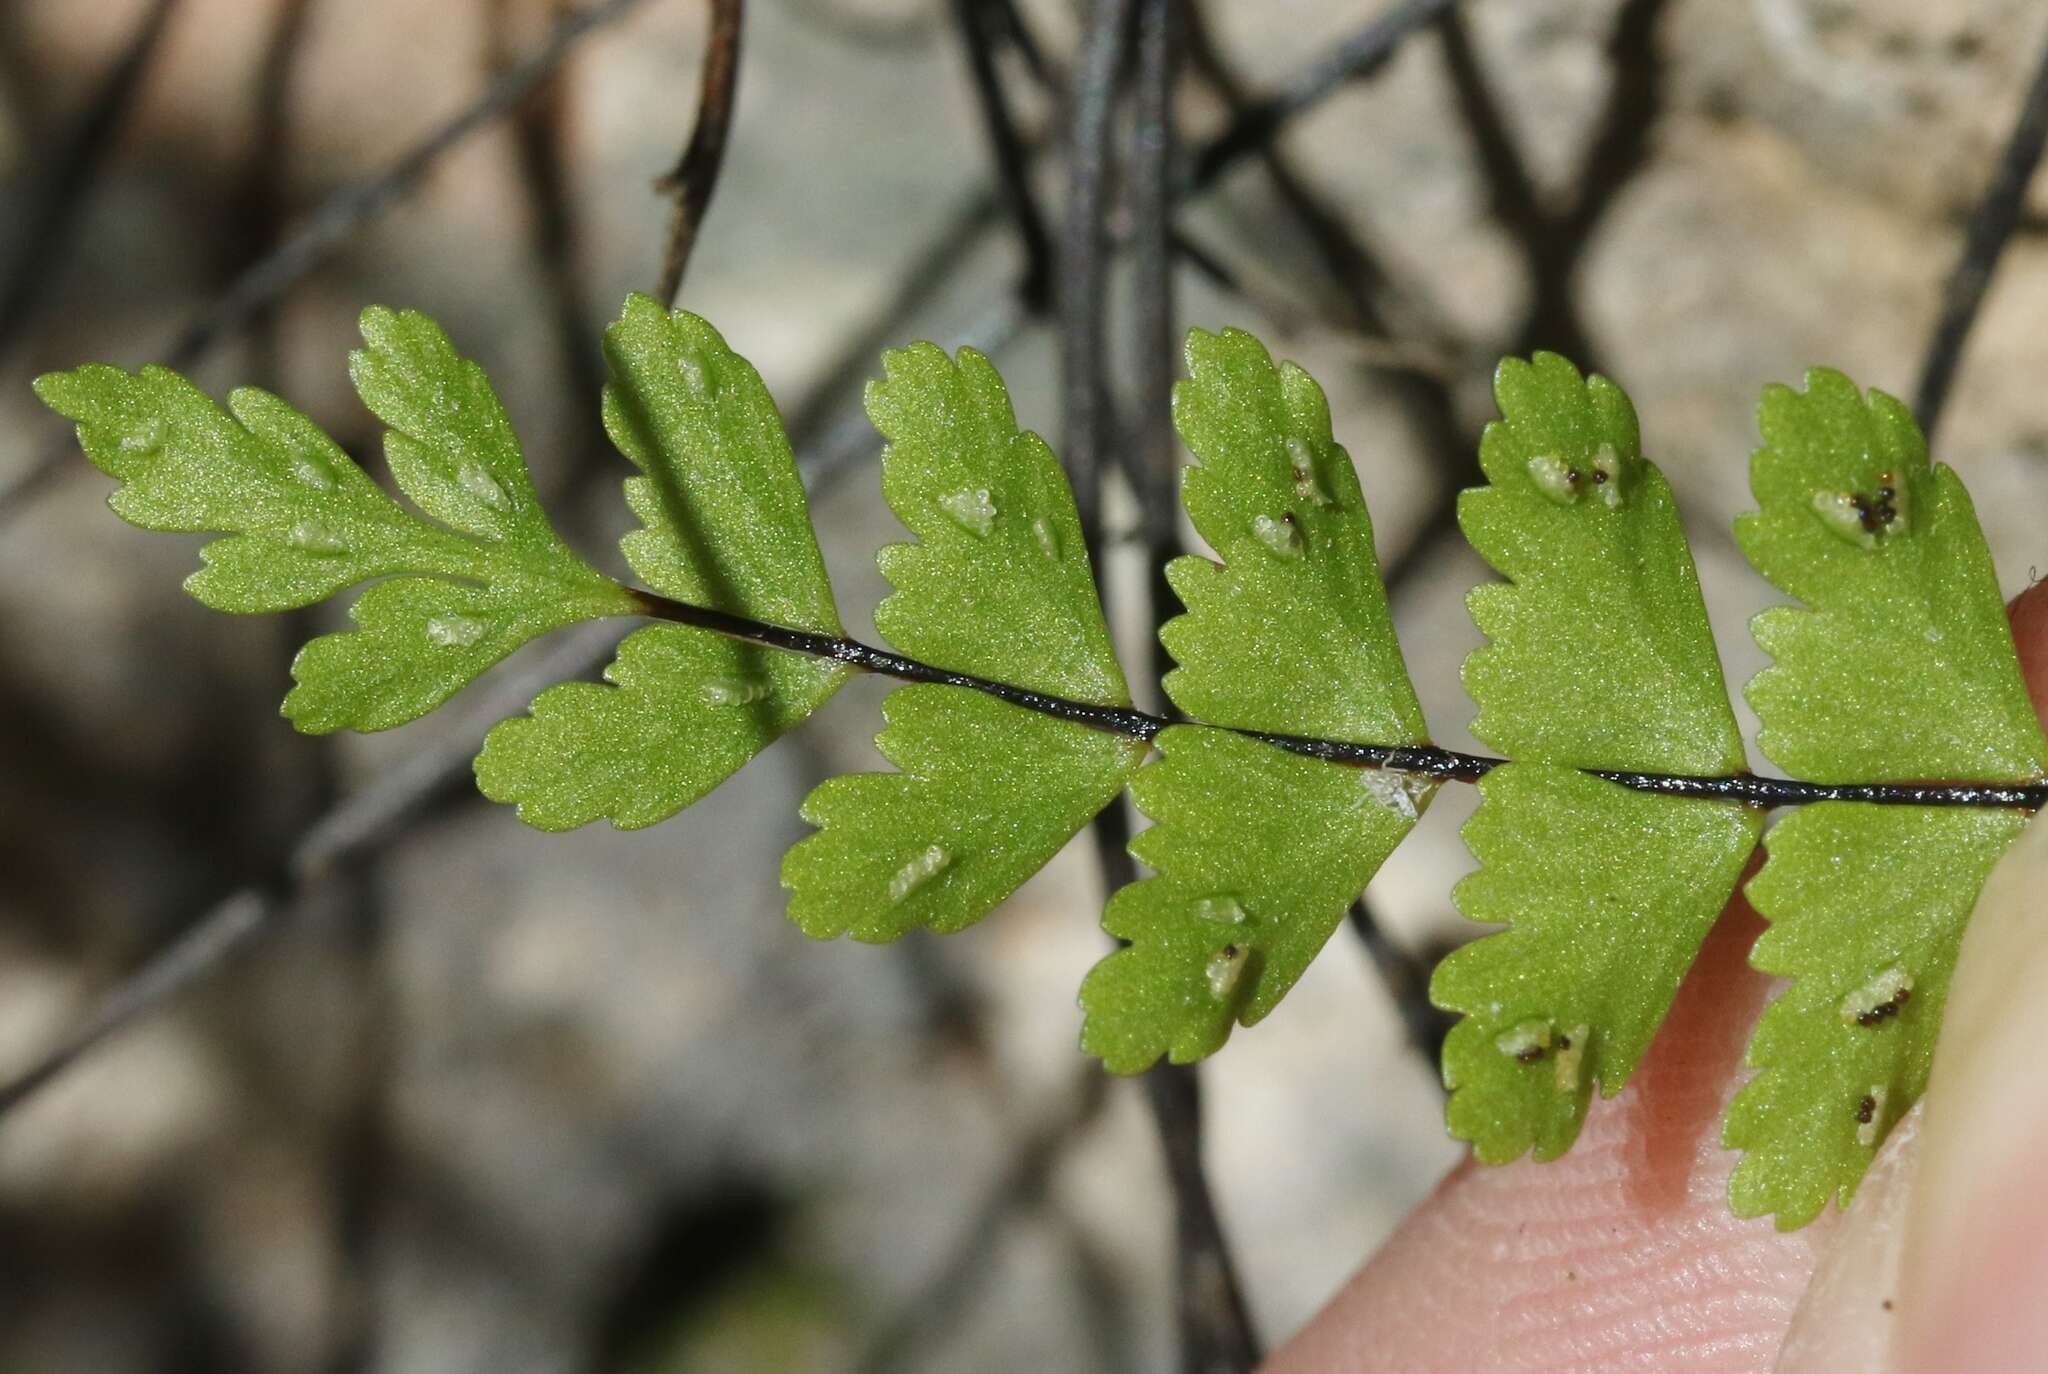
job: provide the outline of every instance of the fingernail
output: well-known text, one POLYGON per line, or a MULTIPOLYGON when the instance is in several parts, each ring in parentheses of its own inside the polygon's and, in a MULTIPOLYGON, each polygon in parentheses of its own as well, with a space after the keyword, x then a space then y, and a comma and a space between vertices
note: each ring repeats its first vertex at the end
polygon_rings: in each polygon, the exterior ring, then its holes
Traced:
POLYGON ((1848 1369, 1863 1374, 1893 1374, 1907 1222, 1919 1162, 1924 1103, 1917 1105, 1895 1124, 1857 1190, 1851 1207, 1832 1221, 1833 1232, 1825 1238, 1811 1282, 1792 1319, 1774 1374, 1837 1374, 1848 1369))
POLYGON ((1920 1133, 1919 1160, 1910 1193, 1896 1314, 1900 1374, 1997 1374, 2043 1367, 2048 1358, 2048 1187, 2042 1186, 2043 1144, 2048 1141, 2048 813, 2036 818, 1993 870, 1973 913, 1952 983, 1920 1133))

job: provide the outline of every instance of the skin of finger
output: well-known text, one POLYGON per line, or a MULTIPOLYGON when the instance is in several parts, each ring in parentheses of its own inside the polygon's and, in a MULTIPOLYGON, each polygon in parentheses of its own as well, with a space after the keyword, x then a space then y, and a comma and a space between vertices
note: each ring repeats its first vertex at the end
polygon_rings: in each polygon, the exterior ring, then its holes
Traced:
MULTIPOLYGON (((2040 1306, 2039 1290, 2048 1273, 2034 1161, 2043 1121, 2014 1087, 2032 1081, 2048 1017, 2025 992, 2044 978, 2042 894, 2048 894, 2048 834, 2030 833, 2003 861, 1978 902, 1960 957, 1929 1093, 1889 1136, 1834 1242, 1827 1248, 1789 1332, 1776 1374, 1823 1374, 1845 1368, 1888 1374, 1909 1370, 1954 1374, 2022 1368, 2044 1339, 2023 1320, 2040 1306)), ((2038 584, 2009 608, 2024 675, 2037 711, 2048 718, 2048 584, 2038 584)))
POLYGON ((2048 582, 2037 582, 2020 595, 2008 608, 2022 669, 2037 715, 2048 721, 2048 582))
POLYGON ((1745 962, 1761 921, 1738 900, 1709 938, 1666 1023, 1634 1078, 1615 1099, 1594 1102, 1578 1144, 1558 1162, 1460 1167, 1328 1307, 1268 1363, 1276 1374, 1395 1370, 1420 1374, 1566 1374, 1623 1369, 1682 1369, 1707 1374, 1753 1374, 1770 1367, 1830 1221, 1788 1235, 1764 1220, 1740 1221, 1728 1212, 1725 1187, 1736 1156, 1718 1147, 1718 1121, 1733 1091, 1747 1034, 1774 986, 1745 962))
MULTIPOLYGON (((1877 1212, 1903 1212, 1920 1147, 1895 1129, 1888 1167, 1867 1179, 1861 1194, 1871 1219, 1852 1229, 1831 1213, 1799 1233, 1779 1234, 1765 1222, 1736 1220, 1726 1211, 1725 1186, 1735 1156, 1718 1148, 1718 1119, 1741 1074, 1741 1049, 1773 986, 1744 962, 1760 923, 1738 900, 1711 938, 1635 1081, 1611 1102, 1595 1102, 1579 1145, 1560 1162, 1484 1169, 1468 1163, 1455 1172, 1312 1322, 1275 1355, 1267 1368, 1287 1374, 1385 1370, 1567 1371, 1641 1367, 1749 1374, 1771 1368, 1819 1255, 1840 1268, 1837 1308, 1815 1309, 1806 1336, 1817 1344, 1886 1334, 1866 1309, 1894 1296, 1904 1226, 1877 1227, 1877 1212), (1692 1161, 1683 1206, 1645 1207, 1641 1181, 1659 1161, 1692 1161), (1671 1110, 1671 1102, 1688 1098, 1712 1111, 1671 1110)), ((2035 709, 2048 719, 2048 582, 2029 589, 2008 609, 2035 709)), ((1884 1368, 1837 1361, 1814 1368, 1884 1368)))
POLYGON ((1899 1368, 1912 1374, 1993 1374, 2048 1366, 2048 1191, 2040 1186, 2042 1141, 2048 1138, 2048 1082, 2042 1075, 2043 1046, 2048 1042, 2048 1001, 2041 996, 2048 973, 2048 817, 2038 817, 1991 874, 1962 947, 1928 1094, 1920 1174, 1911 1203, 1904 1249, 1899 1368))

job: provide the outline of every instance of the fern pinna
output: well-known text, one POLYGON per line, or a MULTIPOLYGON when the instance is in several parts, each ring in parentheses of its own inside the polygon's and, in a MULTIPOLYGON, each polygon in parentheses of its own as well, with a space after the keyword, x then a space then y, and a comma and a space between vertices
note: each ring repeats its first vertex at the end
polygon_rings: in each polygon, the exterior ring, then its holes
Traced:
POLYGON ((385 729, 422 716, 528 640, 582 620, 640 616, 599 683, 562 683, 489 732, 476 765, 480 788, 541 830, 660 822, 710 791, 863 669, 908 680, 885 703, 879 748, 896 770, 827 780, 801 807, 816 829, 785 857, 791 916, 809 935, 877 941, 979 921, 1127 788, 1151 824, 1130 846, 1152 873, 1110 896, 1103 925, 1122 942, 1083 982, 1081 1043, 1118 1074, 1203 1057, 1273 1010, 1446 779, 1478 783, 1483 801, 1464 834, 1480 865, 1453 893, 1468 918, 1507 926, 1444 959, 1430 993, 1459 1018, 1443 1049, 1450 1129, 1488 1163, 1568 1150, 1595 1090, 1611 1096, 1628 1080, 1778 802, 1806 802, 1770 831, 1747 896, 1770 923, 1752 962, 1794 980, 1760 1023, 1724 1136, 1745 1154, 1732 1183, 1734 1209, 1796 1227, 1852 1192, 1886 1131, 1923 1091, 1959 935, 1988 869, 2043 799, 2047 758, 1970 500, 1897 402, 1826 370, 1765 394, 1741 546, 1757 570, 1801 605, 1765 611, 1753 629, 1775 664, 1749 684, 1763 751, 1790 779, 1749 775, 1677 510, 1620 388, 1549 353, 1502 363, 1480 458, 1487 483, 1459 501, 1460 527, 1503 580, 1473 590, 1469 609, 1488 641, 1464 665, 1476 736, 1505 759, 1433 747, 1395 638, 1360 484, 1315 381, 1241 331, 1190 334, 1174 419, 1196 461, 1185 474, 1186 513, 1217 558, 1179 557, 1167 572, 1186 609, 1163 628, 1178 724, 1134 709, 1107 629, 1073 498, 1053 452, 1019 424, 989 360, 920 343, 888 355, 867 407, 883 437, 882 491, 913 539, 882 549, 881 650, 844 636, 780 417, 758 375, 704 320, 636 295, 606 335, 605 427, 638 474, 628 479, 630 587, 591 568, 548 525, 499 397, 428 317, 371 308, 350 365, 409 511, 283 400, 241 388, 223 410, 173 372, 88 366, 35 384, 117 487, 114 511, 143 528, 221 533, 186 586, 204 604, 241 613, 299 608, 366 580, 350 631, 316 637, 298 654, 284 713, 305 732, 385 729))

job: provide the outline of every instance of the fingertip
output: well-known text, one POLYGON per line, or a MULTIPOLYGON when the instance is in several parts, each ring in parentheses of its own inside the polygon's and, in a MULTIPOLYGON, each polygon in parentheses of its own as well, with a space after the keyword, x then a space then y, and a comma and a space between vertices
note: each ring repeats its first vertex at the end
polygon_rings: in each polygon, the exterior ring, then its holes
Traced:
POLYGON ((1766 1219, 1739 1221, 1728 1210, 1726 1188, 1735 1157, 1718 1145, 1719 1119, 1739 1076, 1746 1034, 1773 985, 1745 962, 1761 923, 1738 901, 1717 925, 1634 1080, 1614 1099, 1594 1102, 1578 1144, 1559 1161, 1484 1168, 1467 1163, 1450 1176, 1363 1271, 1268 1367, 1281 1372, 1398 1370, 1411 1374, 1482 1368, 1516 1374, 1572 1368, 1682 1368, 1697 1374, 1750 1374, 1769 1365, 1812 1267, 1818 1228, 1783 1235, 1766 1219))
POLYGON ((2048 1128, 2048 1090, 2039 1073, 2041 1047, 2048 1034, 2048 1005, 2037 994, 2048 974, 2048 944, 2042 940, 2043 917, 2048 914, 2048 820, 2037 818, 1995 866, 1973 911, 1953 976, 1942 1034, 1936 1048, 1903 1270, 1913 1303, 1900 1315, 1904 1368, 1916 1371, 1999 1371, 2032 1367, 2048 1343, 2048 1310, 2039 1299, 2048 1275, 2048 1196, 2037 1186, 2039 1143, 2048 1128))
POLYGON ((1919 1159, 1923 1105, 1917 1103, 1892 1129, 1857 1190, 1853 1206, 1839 1218, 1821 1251, 1812 1280, 1794 1315, 1773 1374, 1832 1374, 1845 1369, 1867 1374, 1890 1374, 1895 1368, 1897 1330, 1903 1305, 1901 1273, 1910 1203, 1919 1159))
MULTIPOLYGON (((1524 1371, 1641 1365, 1750 1374, 1782 1355, 1781 1374, 1840 1369, 1885 1370, 1903 1321, 1901 1263, 1921 1144, 1919 1108, 1895 1127, 1846 1218, 1826 1217, 1799 1232, 1778 1233, 1767 1219, 1740 1221, 1727 1210, 1726 1187, 1736 1156, 1719 1148, 1718 1124, 1741 1076, 1743 1046, 1774 985, 1745 962, 1761 923, 1739 898, 1715 929, 1634 1080, 1616 1099, 1594 1102, 1579 1144, 1559 1162, 1456 1169, 1385 1247, 1266 1367, 1277 1374, 1318 1374, 1322 1371, 1524 1371), (1817 1276, 1814 1262, 1825 1250, 1827 1271, 1817 1276)), ((2048 583, 2036 583, 2008 607, 2020 663, 2036 710, 2048 719, 2048 583)), ((1949 1328, 1927 1347, 1955 1338, 1949 1328)))
POLYGON ((2008 612, 2023 675, 2037 714, 2048 720, 2048 581, 2039 581, 2032 584, 2009 604, 2008 612))

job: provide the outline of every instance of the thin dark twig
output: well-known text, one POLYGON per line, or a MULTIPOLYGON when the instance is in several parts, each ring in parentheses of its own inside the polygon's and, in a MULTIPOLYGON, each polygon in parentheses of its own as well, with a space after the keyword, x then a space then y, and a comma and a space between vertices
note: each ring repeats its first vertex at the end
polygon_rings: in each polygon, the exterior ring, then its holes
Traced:
MULTIPOLYGON (((920 315, 940 295, 998 223, 998 203, 993 193, 984 190, 971 194, 948 215, 915 258, 920 269, 903 277, 888 301, 867 324, 848 335, 831 370, 788 412, 791 433, 820 433, 808 480, 821 485, 835 479, 842 468, 878 452, 881 443, 860 406, 845 404, 849 395, 857 397, 880 352, 898 343, 903 323, 920 315)), ((1012 292, 1003 291, 969 324, 958 330, 956 346, 970 346, 991 355, 1010 344, 1031 320, 1012 292)))
MULTIPOLYGON (((1445 64, 1454 97, 1486 183, 1493 215, 1515 238, 1529 275, 1531 300, 1511 351, 1523 354, 1540 347, 1564 353, 1586 370, 1599 370, 1590 340, 1580 321, 1576 302, 1577 270, 1584 249, 1580 216, 1589 230, 1597 215, 1591 207, 1608 203, 1609 192, 1594 193, 1587 181, 1575 212, 1560 216, 1544 204, 1516 137, 1496 97, 1462 14, 1448 10, 1438 22, 1445 64)), ((1625 89, 1618 70, 1610 96, 1625 89)), ((1588 168, 1608 166, 1598 157, 1588 159, 1588 168)))
MULTIPOLYGON (((1388 275, 1379 260, 1347 226, 1340 214, 1324 203, 1275 142, 1261 144, 1255 152, 1275 193, 1309 238, 1336 289, 1350 327, 1369 333, 1385 332, 1374 294, 1386 285, 1388 275)), ((1201 6, 1188 5, 1182 25, 1189 65, 1219 96, 1234 116, 1242 118, 1258 104, 1217 47, 1201 6)))
POLYGON ((477 99, 403 153, 383 172, 342 189, 317 208, 304 225, 274 253, 245 273, 215 305, 191 324, 168 351, 165 366, 185 368, 290 285, 308 273, 359 228, 397 203, 443 156, 515 108, 550 76, 586 34, 619 20, 645 0, 596 0, 561 17, 540 49, 493 79, 477 99))
POLYGON ((1273 141, 1285 125, 1350 81, 1377 72, 1413 33, 1428 26, 1460 0, 1407 0, 1336 45, 1238 116, 1227 128, 1199 150, 1190 168, 1189 183, 1194 189, 1208 186, 1235 162, 1273 141))
POLYGON ((1050 232, 1030 180, 1030 155, 997 69, 994 35, 999 25, 1007 38, 1023 32, 1020 21, 1012 26, 989 0, 953 0, 953 10, 968 59, 970 73, 996 173, 997 185, 1023 251, 1025 264, 1017 289, 1020 301, 1035 314, 1049 310, 1053 304, 1054 255, 1050 232))
POLYGON ((943 1326, 945 1317, 965 1304, 984 1280, 997 1243, 1012 1217, 1043 1196, 1056 1163, 1098 1117, 1106 1096, 1106 1078, 1091 1069, 1080 1074, 1069 1097, 1070 1106, 1024 1139, 974 1212, 947 1257, 916 1296, 904 1304, 868 1346, 855 1367, 865 1374, 888 1374, 914 1367, 921 1345, 943 1326))
MULTIPOLYGON (((285 289, 316 266, 355 229, 390 207, 438 158, 482 126, 515 105, 592 29, 615 21, 644 0, 595 0, 560 21, 542 52, 494 82, 481 97, 379 175, 336 192, 272 258, 251 266, 221 298, 196 318, 161 361, 173 369, 188 367, 285 289)), ((1381 19, 1316 60, 1278 88, 1288 95, 1243 113, 1203 149, 1182 193, 1205 190, 1219 174, 1272 139, 1293 119, 1351 78, 1377 69, 1396 45, 1454 0, 1406 5, 1398 26, 1381 19)), ((67 430, 0 490, 0 529, 67 467, 73 441, 67 430)))
POLYGON ((1596 130, 1577 176, 1571 206, 1560 218, 1558 236, 1582 255, 1599 223, 1650 157, 1651 137, 1664 101, 1664 65, 1657 44, 1659 26, 1670 0, 1624 0, 1606 44, 1611 83, 1596 130))
POLYGON ((1352 902, 1348 912, 1349 923, 1365 948, 1402 1021, 1405 1040, 1413 1051, 1434 1070, 1438 1061, 1444 1039, 1456 1017, 1437 1008, 1429 999, 1430 963, 1394 941, 1384 929, 1364 895, 1352 902))
POLYGON ((166 1002, 192 981, 222 964, 269 922, 272 905, 270 892, 247 887, 231 895, 103 997, 86 1018, 36 1064, 0 1088, 0 1114, 7 1113, 65 1071, 87 1053, 140 1016, 166 1002))
MULTIPOLYGON (((380 1201, 393 1010, 382 974, 386 925, 374 857, 334 875, 339 934, 324 961, 356 1011, 348 1041, 351 1071, 343 1110, 328 1117, 332 1130, 324 1155, 334 1213, 335 1264, 327 1299, 335 1315, 321 1367, 327 1374, 358 1374, 369 1367, 375 1324, 369 1295, 373 1286, 371 1242, 380 1201)), ((293 85, 309 28, 312 0, 283 0, 270 31, 255 82, 255 113, 247 173, 235 218, 248 240, 240 261, 255 261, 273 249, 283 236, 288 210, 293 85)), ((249 322, 250 367, 260 386, 275 387, 278 368, 275 308, 266 308, 249 322)), ((306 753, 312 800, 322 813, 341 803, 339 748, 321 747, 306 753)), ((186 982, 224 961, 261 930, 274 906, 252 893, 262 909, 244 925, 212 928, 219 939, 207 963, 197 959, 182 976, 186 982)), ((309 608, 291 613, 287 640, 298 643, 318 632, 316 614, 309 608)), ((149 1005, 140 1002, 127 1015, 141 1015, 149 1005)), ((157 995, 170 997, 178 985, 175 981, 157 995)))
MULTIPOLYGON (((160 359, 164 367, 187 369, 225 337, 242 328, 368 222, 392 207, 447 153, 515 107, 563 61, 585 34, 618 20, 645 0, 595 0, 559 20, 541 49, 491 82, 478 98, 403 153, 382 172, 336 191, 276 250, 244 271, 222 295, 191 321, 160 359)), ((66 471, 74 443, 69 428, 0 493, 0 528, 58 473, 66 471)))
POLYGON ((85 1054, 147 1012, 157 1008, 277 924, 296 897, 345 864, 379 848, 441 797, 469 792, 467 769, 475 735, 489 723, 522 709, 540 689, 581 670, 618 640, 619 628, 600 622, 567 636, 542 657, 491 684, 465 722, 474 728, 453 732, 422 747, 306 828, 275 871, 227 896, 104 996, 81 1024, 32 1067, 0 1088, 0 1116, 10 1111, 85 1054))
POLYGON ((1143 1086, 1158 1129, 1176 1214, 1179 1324, 1183 1342, 1180 1364, 1183 1374, 1243 1374, 1258 1363, 1260 1356, 1241 1285, 1227 1247, 1202 1162, 1201 1089, 1194 1065, 1160 1064, 1143 1075, 1143 1086))
POLYGON ((1094 1218, 1070 1203, 1054 1200, 1048 1204, 1043 1222, 1064 1251, 1057 1263, 1063 1269, 1067 1286, 1078 1306, 1077 1323, 1092 1350, 1097 1374, 1140 1374, 1140 1344, 1134 1335, 1139 1313, 1129 1295, 1125 1263, 1111 1253, 1112 1239, 1101 1235, 1090 1225, 1094 1218))
POLYGON ((377 1300, 379 1225, 398 1144, 392 1125, 393 1086, 404 1032, 399 1001, 390 975, 386 918, 378 885, 365 873, 353 876, 351 939, 341 952, 358 1026, 350 1052, 352 1084, 333 1116, 331 1206, 335 1272, 329 1302, 335 1315, 321 1374, 367 1374, 377 1367, 379 1315, 377 1300))
MULTIPOLYGON (((1278 196, 1318 253, 1354 329, 1369 338, 1392 339, 1392 330, 1376 296, 1390 284, 1390 276, 1373 251, 1347 225, 1342 216, 1322 200, 1271 141, 1246 150, 1257 153, 1278 196)), ((1437 457, 1440 489, 1450 492, 1477 479, 1477 463, 1470 437, 1459 429, 1452 391, 1443 379, 1408 370, 1394 372, 1388 380, 1397 400, 1416 424, 1425 451, 1437 457)), ((1199 8, 1189 6, 1185 24, 1190 61, 1234 112, 1233 128, 1257 120, 1260 103, 1252 100, 1203 25, 1199 8)), ((1356 55, 1362 49, 1356 40, 1337 51, 1356 55)))
POLYGON ((1068 192, 1060 259, 1061 405, 1064 427, 1063 460, 1091 549, 1099 532, 1100 485, 1109 436, 1105 324, 1108 265, 1107 217, 1110 167, 1110 135, 1134 0, 1094 0, 1072 76, 1068 118, 1068 192))
POLYGON ((1461 117, 1473 139, 1477 159, 1486 179, 1492 212, 1522 240, 1526 251, 1534 251, 1555 230, 1506 116, 1495 97, 1462 13, 1449 9, 1437 22, 1445 65, 1461 117))
POLYGON ((66 252, 80 241, 73 228, 80 210, 99 181, 117 141, 118 134, 141 86, 178 0, 155 0, 90 102, 73 135, 52 153, 46 184, 34 198, 19 252, 0 281, 0 353, 18 338, 47 290, 59 275, 58 267, 66 252))
MULTIPOLYGON (((1137 498, 1152 574, 1155 618, 1163 622, 1174 603, 1162 569, 1177 545, 1177 449, 1171 414, 1171 397, 1177 362, 1172 176, 1177 150, 1172 106, 1181 37, 1172 6, 1160 0, 1141 0, 1138 14, 1134 124, 1130 173, 1131 188, 1134 325, 1132 374, 1141 409, 1137 443, 1127 448, 1137 459, 1129 475, 1137 498)), ((1157 665, 1162 673, 1172 666, 1160 647, 1157 665)))
MULTIPOLYGON (((1378 364, 1391 372, 1445 372, 1441 360, 1429 365, 1439 350, 1425 344, 1411 345, 1405 355, 1387 332, 1369 293, 1387 283, 1387 275, 1376 260, 1270 142, 1253 148, 1267 166, 1276 189, 1319 253, 1349 308, 1349 319, 1339 320, 1334 312, 1312 312, 1332 329, 1366 329, 1392 346, 1378 364)), ((1043 233, 1043 217, 1029 183, 1028 166, 1041 149, 1018 133, 1015 114, 993 74, 996 66, 971 54, 974 78, 998 128, 998 170, 1008 204, 1026 248, 1025 298, 1034 313, 1040 308, 1031 287, 1037 275, 1032 249, 1043 233), (1007 164, 1000 145, 1015 139, 1018 161, 1007 164)), ((996 36, 1010 41, 1035 79, 1052 91, 1063 78, 1038 55, 1038 43, 1009 0, 955 0, 956 6, 972 5, 988 33, 968 35, 991 43, 996 36)), ((1177 12, 1182 44, 1195 68, 1216 87, 1235 117, 1254 103, 1221 60, 1201 23, 1199 8, 1184 4, 1177 12)), ((1295 312, 1286 302, 1255 299, 1255 293, 1225 262, 1177 226, 1168 227, 1175 255, 1226 293, 1251 299, 1263 314, 1284 321, 1295 312)), ((1434 407, 1417 409, 1418 422, 1439 439, 1452 432, 1447 394, 1434 407)))
MULTIPOLYGON (((572 396, 587 405, 600 395, 605 371, 597 338, 585 315, 586 283, 579 266, 579 232, 569 190, 566 160, 568 90, 560 68, 515 113, 512 122, 522 187, 532 221, 533 249, 547 290, 551 319, 572 396)), ((489 56, 494 71, 503 71, 518 59, 510 45, 516 27, 511 21, 515 0, 495 0, 489 56)), ((573 469, 597 466, 608 451, 600 425, 588 420, 580 429, 573 469)), ((581 475, 573 470, 570 481, 581 475)))
MULTIPOLYGON (((311 0, 285 0, 275 19, 257 72, 253 131, 247 171, 234 220, 246 238, 241 250, 241 261, 256 261, 273 251, 282 238, 288 213, 288 172, 290 157, 290 103, 293 79, 306 36, 311 0)), ((252 313, 248 322, 256 385, 275 388, 277 368, 274 303, 252 313)))
POLYGON ((744 0, 711 0, 711 21, 701 74, 698 107, 690 138, 674 169, 657 182, 657 189, 673 196, 674 205, 656 297, 673 306, 721 169, 736 100, 744 0))
MULTIPOLYGON (((1065 433, 1063 459, 1099 590, 1107 587, 1101 514, 1106 449, 1110 429, 1106 381, 1106 310, 1110 137, 1134 0, 1092 0, 1067 99, 1068 189, 1060 256, 1061 409, 1065 433)), ((1119 798, 1091 820, 1090 830, 1105 897, 1136 878, 1134 863, 1126 848, 1130 835, 1130 818, 1119 798)))
MULTIPOLYGON (((1178 607, 1165 572, 1177 544, 1176 452, 1170 405, 1177 357, 1172 232, 1175 145, 1174 98, 1179 66, 1178 0, 1140 0, 1137 16, 1131 180, 1135 313, 1132 369, 1141 408, 1137 469, 1131 474, 1145 538, 1150 618, 1156 630, 1178 607)), ((1145 1075, 1144 1085, 1164 1154, 1175 1213, 1176 1286, 1183 1371, 1187 1374, 1243 1374, 1257 1363, 1260 1351, 1245 1297, 1202 1163, 1201 1081, 1194 1065, 1160 1065, 1145 1075)), ((1172 664, 1156 631, 1151 637, 1155 668, 1160 675, 1172 664)))
MULTIPOLYGON (((565 162, 569 96, 563 73, 558 67, 514 113, 511 123, 515 136, 522 183, 533 224, 534 252, 549 284, 558 337, 572 367, 572 376, 579 396, 594 395, 602 377, 596 351, 590 347, 582 312, 582 278, 576 267, 579 236, 571 203, 568 169, 565 162)), ((509 45, 514 30, 510 12, 517 0, 497 0, 488 56, 494 73, 501 73, 516 64, 519 53, 509 45)))
POLYGON ((1041 86, 1055 93, 1064 84, 1064 78, 1046 56, 1042 45, 1018 8, 1015 0, 983 0, 990 19, 1000 27, 1001 35, 1011 43, 1028 74, 1041 86))
POLYGON ((1980 309, 1990 281, 2024 209, 2027 190, 2048 143, 2048 44, 2044 44, 2042 54, 1993 178, 1972 213, 1962 253, 1946 284, 1941 311, 1924 356, 1914 409, 1923 432, 1931 438, 1937 427, 1967 340, 1980 309))

